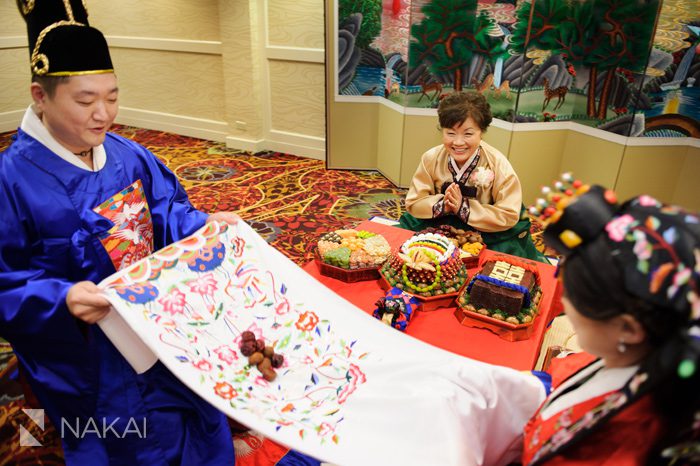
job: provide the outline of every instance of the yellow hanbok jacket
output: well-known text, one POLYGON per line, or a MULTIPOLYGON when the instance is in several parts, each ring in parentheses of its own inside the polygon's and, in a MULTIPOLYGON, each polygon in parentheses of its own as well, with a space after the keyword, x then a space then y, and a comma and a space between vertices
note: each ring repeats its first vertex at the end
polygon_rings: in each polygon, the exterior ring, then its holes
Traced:
MULTIPOLYGON (((465 174, 462 180, 466 186, 476 186, 476 197, 471 199, 464 197, 459 217, 465 223, 477 230, 484 232, 502 232, 515 226, 520 219, 522 203, 522 194, 520 181, 508 160, 499 150, 483 141, 480 143, 479 160, 469 175, 465 174)), ((441 144, 423 153, 406 198, 406 207, 408 212, 418 219, 429 219, 442 216, 443 186, 454 181, 449 165, 449 153, 441 144)))

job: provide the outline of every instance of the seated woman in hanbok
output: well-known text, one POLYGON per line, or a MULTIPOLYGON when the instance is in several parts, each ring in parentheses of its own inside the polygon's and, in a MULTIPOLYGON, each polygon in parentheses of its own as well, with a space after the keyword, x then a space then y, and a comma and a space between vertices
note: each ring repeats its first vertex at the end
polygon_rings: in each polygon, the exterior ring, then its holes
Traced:
POLYGON ((552 369, 554 389, 525 428, 523 464, 698 464, 700 458, 700 358, 700 218, 677 207, 664 206, 649 196, 638 197, 620 206, 615 203, 613 192, 595 186, 553 217, 558 221, 550 223, 544 233, 545 241, 564 256, 559 272, 564 288, 564 307, 584 352, 553 360, 552 369))
POLYGON ((544 256, 535 248, 530 235, 530 220, 523 206, 520 181, 508 160, 500 151, 482 140, 482 136, 492 121, 490 107, 483 95, 476 93, 458 92, 448 96, 441 101, 438 108, 439 123, 442 131, 443 144, 432 148, 423 154, 406 197, 407 212, 401 216, 400 225, 404 228, 417 231, 442 225, 450 225, 460 229, 478 231, 488 248, 523 257, 544 261, 544 256))

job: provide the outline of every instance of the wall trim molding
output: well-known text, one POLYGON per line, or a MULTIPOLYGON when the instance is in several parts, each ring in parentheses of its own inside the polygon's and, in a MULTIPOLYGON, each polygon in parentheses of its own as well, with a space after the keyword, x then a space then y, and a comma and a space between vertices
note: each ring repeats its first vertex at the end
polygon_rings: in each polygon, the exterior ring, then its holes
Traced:
POLYGON ((107 35, 106 38, 110 47, 137 49, 143 49, 165 51, 185 52, 205 54, 222 55, 222 43, 219 41, 210 41, 146 37, 128 36, 121 36, 107 35))
POLYGON ((13 131, 17 129, 20 125, 23 117, 26 111, 26 108, 22 109, 5 112, 0 112, 0 132, 4 132, 13 131))
POLYGON ((26 36, 5 36, 0 38, 0 49, 28 48, 28 41, 26 36))
POLYGON ((225 141, 229 133, 228 125, 226 122, 172 114, 161 112, 156 112, 140 109, 125 107, 120 107, 119 113, 116 120, 116 123, 148 129, 172 132, 176 134, 221 142, 225 141))
POLYGON ((254 153, 259 152, 263 150, 264 140, 260 139, 255 140, 251 139, 242 138, 235 136, 227 136, 225 140, 226 147, 232 149, 247 151, 254 153))
POLYGON ((269 140, 264 143, 265 149, 263 150, 269 150, 294 155, 301 157, 324 161, 326 160, 326 153, 325 146, 323 149, 319 149, 281 141, 275 141, 269 140))
POLYGON ((309 48, 282 46, 273 46, 267 45, 265 48, 266 56, 268 60, 292 61, 299 62, 306 62, 323 64, 325 60, 325 53, 324 49, 309 48))
POLYGON ((288 134, 287 136, 282 132, 275 132, 282 134, 277 134, 278 138, 274 139, 248 139, 235 136, 226 136, 226 146, 232 149, 243 150, 255 153, 263 151, 275 151, 307 158, 325 161, 325 140, 322 140, 322 147, 317 147, 318 143, 317 138, 288 134), (306 145, 304 139, 311 139, 306 145))
POLYGON ((696 148, 700 148, 700 139, 689 137, 686 138, 682 137, 657 137, 653 138, 635 137, 628 137, 626 145, 638 147, 643 146, 687 146, 696 148))
POLYGON ((265 143, 266 147, 278 151, 289 153, 291 154, 325 161, 326 157, 326 142, 325 138, 296 133, 277 130, 270 130, 268 136, 269 136, 265 143))
POLYGON ((269 133, 271 140, 279 141, 283 141, 312 148, 321 149, 325 149, 325 138, 321 137, 312 136, 300 133, 277 130, 271 130, 269 133))
MULTIPOLYGON (((544 131, 567 130, 595 137, 610 142, 622 145, 626 145, 629 137, 616 134, 603 130, 587 126, 576 122, 568 121, 561 122, 540 122, 518 123, 512 123, 513 126, 512 131, 517 132, 531 132, 544 131)), ((637 138, 640 139, 652 139, 650 138, 637 138)))

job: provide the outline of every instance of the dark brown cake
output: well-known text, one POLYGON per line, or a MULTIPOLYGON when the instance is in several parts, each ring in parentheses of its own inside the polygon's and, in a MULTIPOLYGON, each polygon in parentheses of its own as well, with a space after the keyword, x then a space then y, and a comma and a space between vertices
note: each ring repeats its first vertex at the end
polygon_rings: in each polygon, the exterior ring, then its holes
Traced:
POLYGON ((499 310, 509 315, 517 315, 525 305, 526 295, 521 288, 526 288, 528 293, 532 293, 535 287, 537 279, 534 273, 519 266, 500 261, 487 261, 478 275, 493 279, 493 282, 477 278, 471 286, 470 295, 470 303, 477 309, 499 310), (508 287, 509 283, 516 286, 508 287))

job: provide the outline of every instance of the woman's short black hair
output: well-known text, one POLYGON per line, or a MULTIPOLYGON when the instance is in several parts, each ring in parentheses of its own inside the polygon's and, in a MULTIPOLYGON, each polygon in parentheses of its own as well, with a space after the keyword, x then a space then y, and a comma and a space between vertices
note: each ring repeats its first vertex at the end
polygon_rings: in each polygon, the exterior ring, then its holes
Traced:
POLYGON ((455 92, 442 99, 438 107, 438 117, 441 128, 452 128, 456 125, 460 125, 470 117, 476 122, 482 132, 486 130, 492 121, 492 116, 490 106, 485 97, 479 93, 475 92, 455 92))

